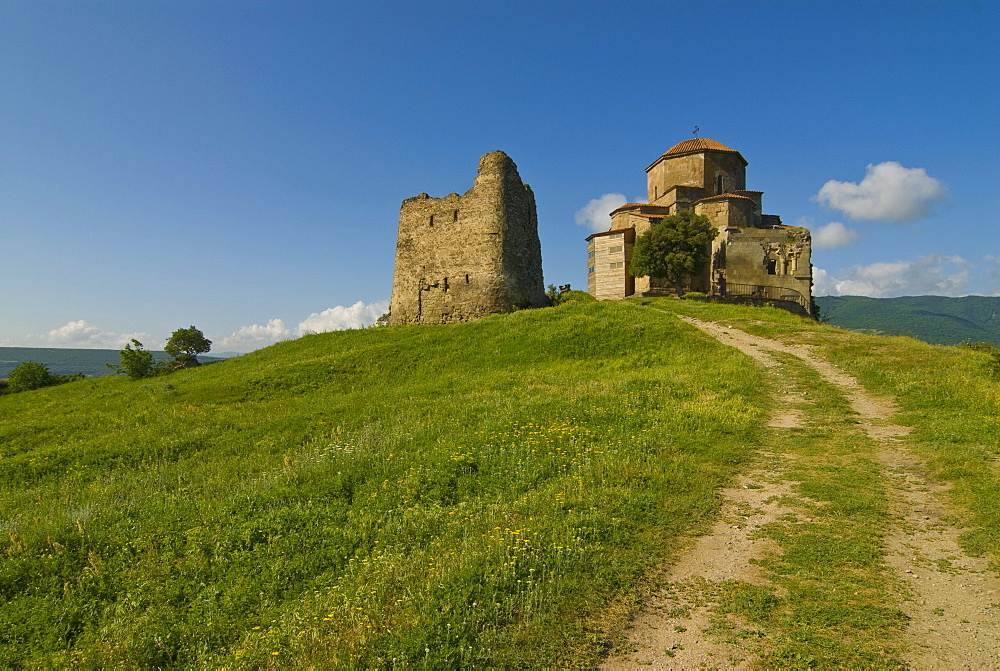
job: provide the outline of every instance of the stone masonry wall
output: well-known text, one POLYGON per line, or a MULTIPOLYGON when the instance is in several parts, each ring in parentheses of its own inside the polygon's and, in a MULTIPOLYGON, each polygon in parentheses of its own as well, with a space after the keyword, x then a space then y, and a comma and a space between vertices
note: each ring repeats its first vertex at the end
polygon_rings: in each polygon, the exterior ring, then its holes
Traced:
POLYGON ((790 297, 798 293, 807 304, 811 296, 811 238, 807 229, 797 227, 783 226, 778 228, 751 228, 727 233, 725 242, 726 266, 725 274, 727 283, 776 287, 780 291, 785 289, 790 297))
POLYGON ((481 157, 478 175, 472 188, 463 195, 453 193, 443 198, 431 198, 426 193, 403 200, 401 208, 389 323, 444 323, 469 320, 518 308, 540 307, 546 304, 542 274, 535 202, 531 188, 522 182, 514 163, 504 152, 496 151, 481 157))

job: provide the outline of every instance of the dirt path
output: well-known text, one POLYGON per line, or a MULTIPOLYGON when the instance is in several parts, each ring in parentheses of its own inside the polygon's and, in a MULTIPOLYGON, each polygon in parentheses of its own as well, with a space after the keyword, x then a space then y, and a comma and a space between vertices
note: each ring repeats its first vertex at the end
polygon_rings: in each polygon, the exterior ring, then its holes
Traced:
MULTIPOLYGON (((895 407, 890 400, 871 397, 854 378, 813 353, 809 347, 788 345, 716 323, 682 317, 685 321, 754 358, 765 369, 781 368, 772 351, 796 356, 846 397, 865 433, 877 444, 877 458, 884 468, 896 523, 886 537, 886 561, 911 591, 900 606, 910 619, 905 663, 911 669, 1000 669, 1000 580, 987 570, 986 561, 965 555, 957 542, 961 531, 947 522, 948 513, 936 495, 941 489, 929 482, 921 462, 900 442, 910 429, 890 423, 895 407)), ((741 479, 735 488, 724 491, 721 518, 667 574, 666 587, 633 622, 626 652, 607 660, 603 668, 616 669, 649 666, 674 669, 709 668, 725 669, 752 668, 755 652, 741 640, 712 635, 712 613, 723 580, 737 580, 768 586, 768 579, 753 561, 779 551, 775 544, 758 536, 756 530, 789 512, 778 503, 797 484, 784 478, 785 457, 762 453, 764 464, 741 479)), ((771 418, 770 425, 776 431, 803 427, 809 395, 774 370, 775 393, 781 395, 782 409, 771 418)))

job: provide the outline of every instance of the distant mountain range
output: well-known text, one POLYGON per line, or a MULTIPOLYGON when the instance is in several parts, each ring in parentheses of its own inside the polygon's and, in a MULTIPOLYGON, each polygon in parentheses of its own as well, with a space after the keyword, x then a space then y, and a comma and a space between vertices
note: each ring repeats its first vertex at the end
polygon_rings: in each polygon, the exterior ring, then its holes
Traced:
MULTIPOLYGON (((22 363, 30 361, 45 364, 53 374, 65 375, 81 372, 88 376, 97 377, 113 374, 112 370, 106 364, 117 364, 120 360, 119 350, 107 349, 34 348, 10 347, 0 347, 0 378, 6 378, 12 370, 22 363)), ((222 360, 229 356, 213 356, 199 355, 198 358, 203 364, 222 360)), ((152 351, 156 361, 171 358, 165 351, 152 351)), ((223 355, 236 355, 228 352, 223 355)))
POLYGON ((1000 347, 1000 297, 970 296, 963 297, 915 296, 892 298, 874 298, 855 296, 823 296, 814 299, 821 309, 821 318, 829 324, 857 331, 909 336, 933 344, 955 345, 964 340, 987 342, 1000 347))

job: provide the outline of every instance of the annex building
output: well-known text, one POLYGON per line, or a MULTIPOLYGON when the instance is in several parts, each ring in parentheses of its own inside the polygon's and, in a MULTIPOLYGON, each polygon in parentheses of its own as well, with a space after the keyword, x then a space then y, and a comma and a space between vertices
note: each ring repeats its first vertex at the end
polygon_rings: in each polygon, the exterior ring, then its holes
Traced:
POLYGON ((628 271, 635 239, 664 217, 686 209, 705 216, 720 230, 712 245, 709 262, 702 274, 691 278, 686 289, 743 302, 762 303, 771 302, 796 312, 809 314, 811 310, 811 237, 808 229, 783 225, 778 215, 762 214, 762 192, 746 190, 746 161, 739 152, 711 139, 695 138, 675 145, 646 168, 648 203, 629 203, 611 212, 609 230, 588 236, 588 292, 599 299, 619 299, 634 295, 658 295, 673 291, 664 278, 632 277, 628 271))

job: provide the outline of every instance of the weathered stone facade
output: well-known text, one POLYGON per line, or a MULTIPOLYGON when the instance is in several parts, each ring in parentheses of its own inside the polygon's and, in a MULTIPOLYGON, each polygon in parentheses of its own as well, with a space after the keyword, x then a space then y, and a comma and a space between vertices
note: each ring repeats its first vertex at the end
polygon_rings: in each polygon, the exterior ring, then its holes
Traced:
POLYGON ((543 281, 535 201, 530 187, 522 182, 514 162, 503 151, 495 151, 482 156, 474 186, 463 195, 453 193, 441 198, 432 198, 425 193, 404 200, 401 207, 389 321, 393 324, 459 322, 522 308, 543 307, 546 303, 543 281))
POLYGON ((663 217, 686 209, 705 216, 720 230, 712 245, 710 261, 701 276, 691 278, 685 288, 721 297, 773 303, 800 313, 810 314, 812 277, 810 232, 805 228, 782 225, 779 216, 762 214, 762 192, 746 190, 745 170, 747 163, 740 153, 714 140, 697 138, 676 144, 647 168, 648 204, 629 203, 612 212, 609 230, 588 237, 588 291, 598 299, 612 299, 635 295, 650 295, 668 291, 667 283, 659 278, 633 277, 627 273, 634 241, 663 217))

